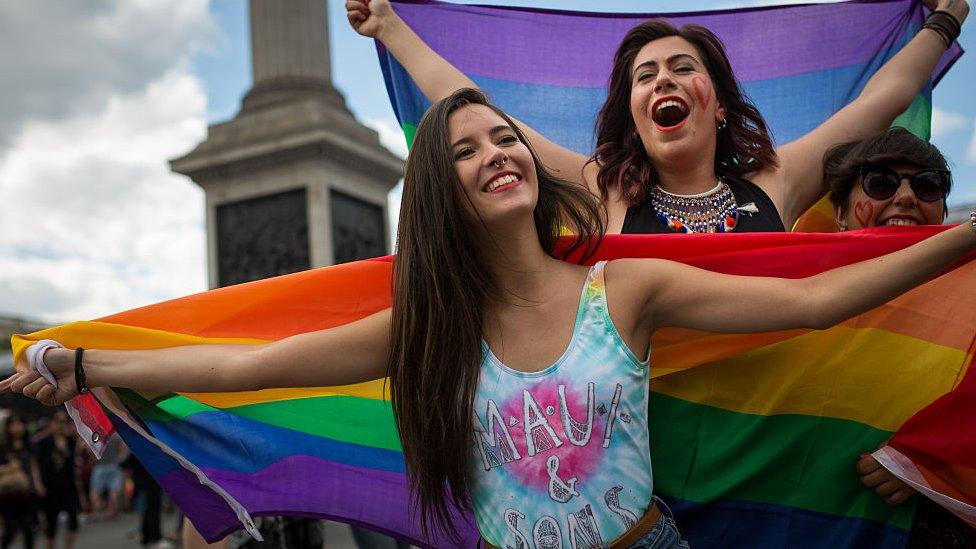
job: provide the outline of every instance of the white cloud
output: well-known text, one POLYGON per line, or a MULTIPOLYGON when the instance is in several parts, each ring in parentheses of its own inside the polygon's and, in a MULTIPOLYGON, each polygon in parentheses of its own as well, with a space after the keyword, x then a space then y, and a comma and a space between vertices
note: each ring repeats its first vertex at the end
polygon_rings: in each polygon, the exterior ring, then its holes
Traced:
POLYGON ((183 69, 174 69, 148 85, 142 93, 111 96, 103 110, 75 115, 60 121, 28 121, 0 157, 0 202, 8 207, 0 218, 0 310, 19 315, 59 320, 94 317, 205 289, 203 194, 190 181, 169 171, 166 159, 183 153, 204 137, 206 98, 198 80, 183 69))
POLYGON ((381 144, 393 153, 401 158, 406 159, 408 151, 404 134, 402 128, 394 117, 379 119, 367 119, 364 124, 378 132, 381 144))
POLYGON ((943 137, 947 134, 956 132, 965 129, 968 121, 965 115, 935 106, 933 106, 931 125, 933 138, 943 137))
POLYGON ((201 48, 216 37, 216 27, 209 16, 207 0, 94 0, 83 2, 63 2, 48 0, 34 0, 30 2, 0 2, 0 32, 4 46, 0 52, 0 74, 9 75, 0 87, 0 147, 18 133, 23 125, 38 118, 58 120, 78 113, 100 111, 112 97, 139 92, 191 53, 201 48))
POLYGON ((0 86, 0 203, 5 207, 0 218, 0 312, 57 321, 95 317, 205 289, 203 193, 188 180, 169 171, 167 159, 185 153, 205 136, 206 98, 199 80, 190 72, 191 56, 218 38, 207 0, 94 0, 87 2, 0 2, 0 30, 5 46, 0 54, 0 74, 17 74, 0 86))

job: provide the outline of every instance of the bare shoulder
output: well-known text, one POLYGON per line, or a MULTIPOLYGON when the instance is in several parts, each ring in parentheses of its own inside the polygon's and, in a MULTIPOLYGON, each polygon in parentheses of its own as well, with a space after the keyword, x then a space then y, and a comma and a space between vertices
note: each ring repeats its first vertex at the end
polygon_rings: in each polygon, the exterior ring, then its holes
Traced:
POLYGON ((664 259, 650 258, 623 258, 609 261, 605 268, 605 278, 607 287, 617 292, 628 293, 645 293, 646 284, 663 275, 672 262, 664 259))

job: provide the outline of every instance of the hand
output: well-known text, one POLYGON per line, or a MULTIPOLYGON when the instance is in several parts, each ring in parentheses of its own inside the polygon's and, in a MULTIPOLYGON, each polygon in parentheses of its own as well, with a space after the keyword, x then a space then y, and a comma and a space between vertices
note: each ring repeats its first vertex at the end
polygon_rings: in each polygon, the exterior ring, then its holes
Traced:
POLYGON ((33 398, 48 406, 58 406, 76 395, 76 385, 74 377, 74 351, 62 348, 52 348, 45 351, 43 359, 45 364, 53 374, 58 384, 57 389, 35 371, 29 369, 25 357, 26 353, 22 354, 17 364, 17 371, 6 379, 0 382, 0 393, 9 391, 23 394, 28 397, 33 398))
POLYGON ((962 24, 969 13, 969 6, 966 0, 923 0, 923 4, 931 11, 941 10, 949 13, 956 17, 962 24))
POLYGON ((857 469, 863 484, 867 487, 874 490, 889 505, 896 505, 902 503, 915 494, 917 491, 882 466, 871 454, 863 454, 857 465, 857 469))
POLYGON ((347 18, 355 31, 361 35, 373 38, 379 38, 381 33, 395 16, 389 0, 346 0, 347 18))

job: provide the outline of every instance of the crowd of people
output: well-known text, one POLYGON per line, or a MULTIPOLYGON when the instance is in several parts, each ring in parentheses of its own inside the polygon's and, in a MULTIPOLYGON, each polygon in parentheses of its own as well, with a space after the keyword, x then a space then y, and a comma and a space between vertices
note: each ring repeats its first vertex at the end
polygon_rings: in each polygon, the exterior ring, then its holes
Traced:
MULTIPOLYGON (((255 346, 198 346, 146 351, 70 350, 48 343, 35 363, 0 384, 50 405, 59 404, 92 386, 126 387, 150 391, 213 392, 283 387, 344 385, 388 377, 410 485, 424 532, 456 533, 450 519, 453 506, 472 509, 486 547, 525 546, 575 535, 573 545, 645 548, 688 547, 678 523, 655 496, 647 433, 650 333, 663 326, 736 333, 831 326, 912 289, 976 248, 976 219, 891 254, 801 280, 727 276, 659 260, 617 260, 586 267, 565 261, 571 251, 588 258, 606 233, 783 231, 829 189, 839 230, 942 223, 952 180, 945 160, 936 148, 901 129, 886 129, 926 83, 969 11, 962 0, 940 0, 921 31, 869 80, 860 96, 816 129, 792 143, 774 147, 760 113, 740 91, 721 42, 707 28, 652 20, 630 30, 617 52, 592 156, 562 148, 495 107, 467 78, 429 48, 398 18, 386 0, 347 0, 348 20, 359 33, 378 39, 398 58, 433 104, 419 125, 406 167, 393 286, 393 307, 351 324, 255 346), (628 409, 628 420, 607 428, 600 449, 592 444, 594 392, 628 409), (541 393, 560 395, 562 424, 554 428, 535 402, 541 393), (568 534, 546 517, 565 516, 569 500, 579 510, 568 534), (498 407, 517 401, 525 426, 502 420, 498 407), (575 234, 574 244, 556 254, 556 226, 575 234), (587 421, 572 417, 566 401, 588 406, 587 421), (590 455, 603 452, 600 469, 585 470, 590 455), (549 475, 550 482, 537 483, 527 470, 549 475), (38 373, 41 365, 52 373, 55 384, 38 373)), ((62 415, 31 456, 27 444, 10 444, 7 463, 27 463, 41 483, 49 539, 55 534, 57 513, 67 511, 69 532, 77 528, 77 475, 64 469, 77 450, 62 415)), ((854 448, 850 465, 859 469, 864 484, 894 506, 913 496, 911 488, 854 448)), ((120 482, 116 468, 107 463, 92 472, 92 487, 112 489, 120 482)), ((30 522, 13 509, 3 515, 11 529, 30 522)), ((963 524, 952 539, 975 540, 963 524)), ((911 542, 927 547, 932 532, 911 542)))
POLYGON ((95 521, 116 521, 123 510, 139 510, 142 519, 140 530, 129 533, 132 540, 152 549, 164 549, 175 546, 173 540, 163 536, 160 528, 161 492, 158 485, 128 450, 119 437, 110 438, 100 461, 95 457, 78 435, 72 422, 65 411, 59 410, 49 417, 30 422, 15 414, 8 414, 3 423, 3 437, 0 441, 0 517, 2 521, 1 548, 6 549, 19 539, 25 549, 31 549, 39 537, 43 537, 46 548, 53 549, 56 539, 62 539, 60 546, 69 549, 74 546, 82 523, 95 521))

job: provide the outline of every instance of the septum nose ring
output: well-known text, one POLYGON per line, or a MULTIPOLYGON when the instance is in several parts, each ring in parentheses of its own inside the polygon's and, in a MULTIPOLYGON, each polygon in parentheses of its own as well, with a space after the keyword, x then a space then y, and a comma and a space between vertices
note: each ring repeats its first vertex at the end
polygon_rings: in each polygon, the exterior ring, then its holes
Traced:
POLYGON ((500 169, 508 160, 507 155, 500 160, 495 160, 491 162, 491 165, 497 169, 500 169))

